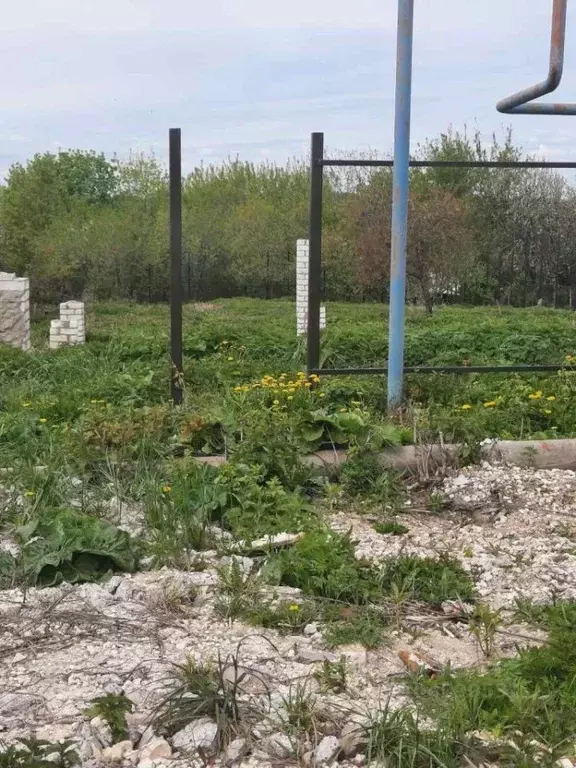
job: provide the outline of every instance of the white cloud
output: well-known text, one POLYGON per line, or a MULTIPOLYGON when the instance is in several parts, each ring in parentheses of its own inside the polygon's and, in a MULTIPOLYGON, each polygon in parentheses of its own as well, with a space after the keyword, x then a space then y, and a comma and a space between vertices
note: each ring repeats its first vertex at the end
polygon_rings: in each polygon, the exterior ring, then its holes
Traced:
MULTIPOLYGON (((351 151, 369 147, 388 152, 392 143, 396 0, 140 0, 23 0, 5 5, 0 21, 4 39, 0 53, 2 124, 0 139, 0 174, 15 160, 23 161, 36 151, 73 146, 125 154, 131 149, 154 149, 164 158, 168 126, 179 125, 183 127, 187 167, 206 156, 215 159, 237 154, 252 160, 264 155, 282 161, 295 153, 306 153, 311 130, 325 130, 328 147, 351 151)), ((530 152, 543 146, 557 157, 565 150, 572 152, 573 134, 571 118, 505 118, 494 110, 497 99, 543 78, 547 70, 550 4, 516 0, 417 0, 414 74, 413 145, 451 125, 476 124, 486 136, 503 124, 513 123, 519 140, 530 152)), ((567 69, 560 95, 575 101, 576 85, 574 61, 576 30, 569 22, 567 69)))

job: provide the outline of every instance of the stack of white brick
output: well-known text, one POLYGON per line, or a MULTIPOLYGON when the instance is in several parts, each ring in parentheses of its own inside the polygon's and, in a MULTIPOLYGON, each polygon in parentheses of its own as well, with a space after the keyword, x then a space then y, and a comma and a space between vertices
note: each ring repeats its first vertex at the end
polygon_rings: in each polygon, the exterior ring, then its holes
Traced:
MULTIPOLYGON (((297 243, 296 276, 296 303, 297 325, 297 335, 304 335, 307 331, 308 295, 309 259, 309 240, 300 238, 297 243)), ((324 305, 321 305, 320 312, 320 327, 322 330, 326 328, 326 309, 324 305)))
POLYGON ((60 304, 60 319, 51 321, 50 330, 50 340, 49 345, 51 349, 56 349, 62 346, 69 345, 85 344, 85 333, 84 302, 69 301, 60 304))
POLYGON ((12 346, 20 348, 25 351, 30 350, 30 299, 29 278, 17 278, 13 273, 0 272, 0 342, 6 343, 12 346))

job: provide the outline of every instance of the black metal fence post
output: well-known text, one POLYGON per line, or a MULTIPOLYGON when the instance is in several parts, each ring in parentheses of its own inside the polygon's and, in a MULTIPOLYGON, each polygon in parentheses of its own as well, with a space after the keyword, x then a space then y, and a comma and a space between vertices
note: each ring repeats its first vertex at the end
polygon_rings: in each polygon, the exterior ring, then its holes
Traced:
POLYGON ((309 261, 308 284, 307 339, 307 369, 308 373, 319 367, 320 357, 320 312, 322 267, 321 263, 322 229, 323 159, 324 145, 324 133, 312 133, 311 142, 310 187, 309 216, 309 261))
POLYGON ((173 403, 177 405, 181 404, 183 399, 182 303, 182 210, 181 129, 173 128, 169 132, 170 209, 170 243, 171 265, 170 320, 171 368, 171 392, 173 403))

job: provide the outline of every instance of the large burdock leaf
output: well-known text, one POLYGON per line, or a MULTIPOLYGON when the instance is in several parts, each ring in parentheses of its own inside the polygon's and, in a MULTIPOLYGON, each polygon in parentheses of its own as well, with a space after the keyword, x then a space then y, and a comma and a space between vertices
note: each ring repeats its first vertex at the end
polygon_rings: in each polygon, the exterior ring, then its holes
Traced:
POLYGON ((53 586, 65 581, 71 583, 91 582, 99 580, 114 571, 134 572, 138 565, 138 546, 128 533, 103 520, 71 510, 59 510, 51 512, 44 512, 43 516, 15 531, 21 545, 23 567, 32 582, 38 586, 53 586))

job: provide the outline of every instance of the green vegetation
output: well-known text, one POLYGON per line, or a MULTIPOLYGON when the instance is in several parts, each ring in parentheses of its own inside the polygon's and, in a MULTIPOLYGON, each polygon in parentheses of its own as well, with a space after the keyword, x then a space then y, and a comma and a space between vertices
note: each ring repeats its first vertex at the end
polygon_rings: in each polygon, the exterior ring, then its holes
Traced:
POLYGON ((320 684, 321 688, 324 692, 330 691, 337 694, 341 693, 346 690, 347 682, 347 663, 345 658, 342 658, 338 661, 334 662, 329 660, 325 660, 322 665, 315 673, 315 677, 320 684))
POLYGON ((119 742, 128 738, 128 730, 126 722, 126 713, 132 712, 134 706, 132 701, 122 694, 110 694, 94 699, 90 707, 86 710, 85 715, 90 718, 101 717, 110 727, 113 743, 119 742))
POLYGON ((335 601, 361 605, 379 597, 380 592, 377 572, 366 563, 361 562, 355 557, 353 543, 349 537, 342 536, 331 531, 320 530, 307 534, 292 547, 271 557, 266 566, 266 575, 280 584, 301 589, 304 594, 335 601))
MULTIPOLYGON (((114 570, 135 571, 142 555, 151 555, 153 564, 195 568, 203 550, 217 547, 226 555, 236 539, 250 540, 286 531, 305 533, 292 548, 264 553, 250 572, 235 557, 221 571, 215 607, 220 616, 296 636, 314 622, 331 648, 358 643, 372 649, 386 642, 391 628, 401 629, 407 607, 416 601, 434 610, 445 600, 475 601, 474 584, 460 564, 448 558, 419 558, 403 555, 376 565, 358 560, 350 537, 328 530, 322 516, 324 501, 397 511, 405 494, 400 477, 381 468, 376 454, 387 446, 435 436, 440 429, 446 441, 463 440, 470 447, 488 435, 535 437, 576 434, 576 380, 570 368, 557 376, 409 377, 410 408, 392 425, 384 414, 384 387, 380 378, 308 379, 301 373, 302 347, 294 338, 292 303, 230 300, 202 314, 186 307, 186 404, 176 411, 167 402, 166 311, 157 307, 95 305, 90 316, 91 337, 86 347, 26 354, 0 349, 0 465, 11 468, 10 482, 24 506, 8 500, 0 525, 22 548, 17 559, 2 553, 0 576, 1 587, 101 579, 114 570), (111 495, 141 506, 147 537, 141 542, 106 520, 111 495), (303 455, 322 446, 342 446, 350 450, 351 463, 328 484, 319 471, 302 460, 303 455), (219 468, 199 465, 193 456, 226 451, 229 463, 219 468), (294 598, 273 595, 276 585, 300 588, 303 594, 294 598), (215 539, 214 524, 230 536, 230 540, 215 539)), ((497 762, 503 766, 552 766, 559 756, 570 754, 576 710, 574 695, 576 668, 571 652, 576 616, 572 603, 544 606, 518 605, 519 618, 549 631, 550 643, 506 661, 494 661, 501 613, 476 604, 468 622, 489 665, 488 670, 444 671, 434 679, 410 678, 408 683, 416 708, 383 711, 368 733, 367 759, 395 766, 460 768, 463 763, 497 762)), ((445 308, 428 318, 418 311, 409 312, 407 354, 426 362, 449 362, 464 335, 474 362, 521 362, 529 350, 520 343, 525 332, 544 360, 559 362, 572 353, 572 315, 563 312, 445 308)), ((209 665, 186 664, 177 670, 158 714, 157 728, 169 735, 201 714, 218 723, 217 749, 242 732, 252 715, 241 693, 241 674, 230 659, 209 665)), ((378 306, 331 306, 332 328, 323 340, 329 363, 356 364, 378 362, 384 352, 383 309, 378 306)), ((290 693, 285 727, 296 741, 315 727, 317 714, 311 694, 303 688, 290 693)), ((44 768, 54 748, 37 746, 34 753, 16 747, 0 755, 13 768, 44 768)), ((126 702, 108 700, 93 703, 120 737, 125 726, 126 702)), ((317 671, 320 687, 337 693, 346 687, 346 668, 335 662, 317 671)), ((376 526, 380 532, 400 536, 407 530, 397 518, 384 517, 376 526)), ((441 513, 443 497, 433 492, 429 508, 441 513)), ((59 766, 74 765, 71 756, 60 746, 59 766)), ((35 343, 46 330, 42 320, 34 328, 35 343)))
POLYGON ((18 745, 11 745, 4 748, 0 741, 0 768, 73 768, 79 763, 75 745, 70 742, 51 743, 43 740, 29 739, 21 741, 18 745))
POLYGON ((444 601, 453 599, 470 600, 474 597, 474 586, 472 580, 459 563, 446 556, 437 559, 429 558, 420 558, 412 556, 401 556, 385 563, 380 576, 380 582, 382 589, 386 592, 391 592, 394 586, 402 585, 403 589, 408 590, 411 599, 436 605, 440 605, 444 601))
MULTIPOLYGON (((205 549, 222 558, 214 608, 221 618, 292 635, 322 632, 329 648, 359 643, 370 649, 385 643, 391 629, 402 631, 408 605, 433 613, 447 600, 472 602, 467 625, 482 652, 484 668, 408 676, 414 707, 382 711, 367 733, 367 762, 414 768, 460 768, 464 765, 553 766, 558 757, 573 754, 576 701, 575 605, 517 605, 518 618, 548 632, 548 641, 509 660, 496 660, 503 613, 477 602, 473 579, 456 559, 400 555, 377 564, 357 558, 352 536, 334 532, 325 521, 326 510, 368 510, 379 534, 401 536, 409 531, 396 517, 407 495, 403 478, 383 466, 381 452, 403 444, 438 440, 461 445, 460 461, 475 461, 483 439, 576 437, 576 317, 565 309, 512 309, 541 299, 554 306, 572 307, 576 294, 573 247, 574 190, 554 174, 442 169, 413 171, 409 248, 409 295, 424 304, 407 312, 406 359, 407 365, 565 365, 559 374, 435 376, 410 375, 406 383, 406 407, 392 421, 385 413, 385 383, 381 377, 306 377, 304 340, 295 337, 294 302, 275 298, 294 291, 294 238, 306 229, 307 169, 300 162, 284 169, 235 163, 193 171, 184 186, 187 295, 197 300, 247 294, 261 298, 225 299, 213 304, 184 306, 185 404, 177 409, 169 404, 168 311, 153 301, 166 299, 166 172, 152 159, 136 158, 119 165, 91 153, 71 152, 35 157, 26 168, 14 166, 0 197, 0 266, 32 276, 35 298, 32 354, 0 347, 0 467, 9 479, 0 511, 0 533, 17 546, 17 557, 0 551, 0 588, 99 581, 116 572, 136 572, 145 556, 150 567, 200 568, 205 549), (87 346, 50 351, 45 348, 49 315, 41 303, 84 294, 89 301, 87 346), (329 475, 305 459, 319 450, 346 449, 349 461, 329 475), (247 562, 251 541, 282 533, 302 534, 291 547, 264 546, 247 562), (136 508, 142 535, 121 530, 117 502, 136 508), (469 303, 498 302, 496 307, 433 306, 442 293, 469 303), (209 467, 196 459, 224 453, 227 464, 209 467)), ((322 366, 383 366, 387 355, 387 307, 388 278, 387 259, 391 177, 386 170, 352 176, 326 172, 325 248, 327 298, 354 297, 356 304, 328 303, 328 328, 322 335, 322 366)), ((175 668, 155 720, 160 733, 170 736, 194 719, 206 715, 219 726, 214 751, 244 732, 255 716, 237 655, 205 665, 190 660, 175 668)), ((421 153, 436 159, 509 159, 521 156, 509 137, 487 150, 475 139, 453 132, 427 143, 421 153)), ((72 746, 30 742, 0 752, 0 768, 69 768, 77 761, 72 746)), ((296 744, 317 735, 320 716, 315 696, 300 682, 283 701, 283 727, 296 744)), ((94 701, 88 713, 106 719, 116 740, 125 737, 130 701, 123 696, 108 695, 94 701)), ((322 692, 343 693, 348 682, 345 662, 326 662, 314 673, 322 692)), ((194 602, 195 591, 166 593, 166 607, 178 610, 194 602)), ((428 509, 441 515, 445 499, 432 491, 428 509)), ((555 533, 573 539, 569 525, 555 533)))
MULTIPOLYGON (((205 717, 212 719, 217 724, 217 735, 212 749, 205 750, 216 752, 234 738, 243 733, 258 713, 257 704, 253 696, 247 695, 247 671, 239 664, 238 652, 213 662, 204 664, 195 662, 191 657, 182 664, 173 666, 172 673, 166 683, 167 691, 155 714, 154 725, 156 732, 170 736, 177 732, 194 720, 205 717)), ((253 680, 260 680, 256 676, 252 675, 253 680)))
MULTIPOLYGON (((154 157, 134 156, 122 163, 89 152, 72 151, 37 155, 25 165, 13 165, 0 192, 0 268, 29 274, 36 299, 53 301, 62 296, 77 297, 84 292, 94 299, 166 300, 169 291, 166 264, 168 217, 168 172, 154 157)), ((442 296, 468 303, 532 306, 540 299, 550 306, 569 307, 576 299, 576 278, 574 254, 575 189, 562 175, 545 170, 523 170, 433 168, 412 170, 408 251, 408 298, 420 301, 429 311, 442 296)), ((229 161, 219 166, 203 165, 186 176, 183 185, 184 292, 188 299, 209 300, 221 296, 251 296, 270 299, 294 293, 294 242, 307 231, 308 162, 299 159, 282 166, 229 161)), ((325 169, 324 184, 324 253, 326 293, 330 300, 384 301, 388 296, 392 169, 325 169)), ((416 148, 415 157, 436 160, 528 160, 509 132, 486 148, 480 135, 450 130, 416 148)))
MULTIPOLYGON (((572 630, 552 626, 548 643, 542 647, 521 651, 516 658, 496 663, 486 671, 446 671, 433 680, 413 679, 411 688, 421 712, 433 720, 436 735, 441 732, 447 741, 434 744, 434 762, 415 763, 425 765, 441 764, 460 765, 447 760, 446 744, 458 745, 473 759, 472 742, 476 741, 475 754, 484 754, 484 759, 490 757, 500 765, 513 766, 553 765, 559 756, 572 754, 576 700, 574 693, 576 680, 576 661, 572 630), (484 734, 481 745, 472 734, 484 734)), ((413 743, 417 735, 413 725, 405 722, 403 727, 411 732, 408 741, 413 743)), ((422 743, 435 735, 418 728, 422 743)))
MULTIPOLYGON (((138 549, 127 533, 106 522, 74 510, 60 510, 52 512, 44 509, 41 517, 31 517, 29 521, 14 529, 15 540, 20 544, 21 557, 14 562, 14 569, 20 566, 28 583, 40 587, 55 586, 63 581, 74 583, 99 580, 115 571, 133 572, 138 566, 138 549)), ((4 566, 0 562, 0 576, 10 573, 11 565, 6 559, 4 566)))
POLYGON ((376 532, 382 535, 389 535, 400 536, 409 532, 409 528, 406 526, 393 520, 389 521, 374 523, 373 527, 376 532))

